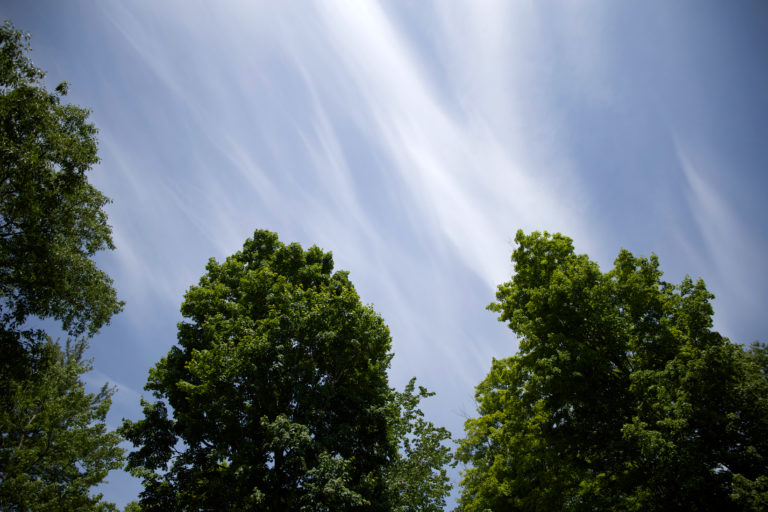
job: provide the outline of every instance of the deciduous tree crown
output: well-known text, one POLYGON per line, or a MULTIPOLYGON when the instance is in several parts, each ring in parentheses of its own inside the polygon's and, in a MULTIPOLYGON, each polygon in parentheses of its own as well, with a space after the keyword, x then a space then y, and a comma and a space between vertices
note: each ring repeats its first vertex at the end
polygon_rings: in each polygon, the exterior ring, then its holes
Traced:
POLYGON ((389 432, 387 371, 391 357, 389 330, 371 307, 362 304, 345 272, 333 272, 333 257, 315 246, 305 251, 297 244, 283 245, 274 233, 257 231, 241 250, 221 263, 211 259, 199 284, 189 289, 181 308, 185 321, 179 324, 178 343, 151 371, 147 387, 159 401, 144 404, 145 419, 125 426, 124 435, 139 448, 129 458, 129 466, 145 480, 141 506, 148 510, 206 509, 224 504, 234 509, 289 510, 386 510, 388 506, 383 471, 396 452, 389 432))
POLYGON ((87 121, 89 110, 60 101, 69 88, 65 82, 50 93, 43 84, 44 73, 33 65, 27 55, 29 48, 22 33, 7 22, 0 29, 0 325, 6 331, 18 330, 29 317, 52 318, 60 321, 65 331, 72 336, 94 333, 122 308, 109 277, 95 265, 91 257, 100 250, 114 248, 104 206, 110 201, 88 182, 86 173, 98 162, 96 128, 87 121))
POLYGON ((512 256, 516 271, 511 281, 498 286, 497 301, 488 307, 518 335, 519 351, 515 356, 494 361, 490 372, 476 390, 479 417, 466 422, 467 437, 462 442, 457 457, 470 465, 464 473, 460 511, 495 510, 764 510, 768 500, 768 369, 765 346, 757 344, 745 350, 712 330, 712 296, 703 283, 686 277, 679 286, 663 281, 657 257, 639 258, 624 250, 619 253, 614 268, 605 274, 585 255, 576 255, 569 237, 535 232, 527 236, 521 230, 516 237, 517 247, 512 256))

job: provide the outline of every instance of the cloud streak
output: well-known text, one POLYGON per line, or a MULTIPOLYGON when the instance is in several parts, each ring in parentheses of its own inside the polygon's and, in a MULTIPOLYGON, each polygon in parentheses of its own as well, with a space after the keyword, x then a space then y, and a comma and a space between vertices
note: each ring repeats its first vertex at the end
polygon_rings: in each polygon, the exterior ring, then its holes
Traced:
POLYGON ((409 207, 420 210, 413 216, 431 224, 431 232, 440 233, 461 256, 466 266, 478 274, 488 286, 493 286, 508 275, 506 259, 509 238, 518 226, 572 224, 566 200, 552 195, 555 190, 508 147, 523 147, 526 141, 502 141, 505 131, 494 131, 495 120, 484 115, 494 107, 484 101, 485 92, 507 90, 506 94, 492 92, 490 103, 498 109, 509 103, 515 87, 508 87, 509 70, 503 68, 503 59, 491 58, 505 52, 503 31, 493 29, 503 20, 508 21, 501 6, 480 15, 483 21, 490 21, 490 37, 477 37, 484 52, 462 56, 456 67, 466 66, 468 61, 491 61, 502 68, 482 70, 488 81, 483 91, 465 102, 482 106, 478 109, 462 110, 445 106, 439 99, 445 97, 423 72, 418 53, 401 37, 386 12, 374 3, 358 4, 352 10, 330 3, 321 3, 320 10, 335 50, 360 93, 363 109, 359 117, 365 129, 375 130, 373 138, 379 141, 410 198, 409 207))
MULTIPOLYGON (((285 240, 299 240, 334 250, 339 267, 349 269, 365 301, 373 301, 391 326, 395 338, 394 380, 416 373, 439 382, 442 368, 453 367, 453 382, 470 390, 484 372, 491 357, 509 354, 511 336, 483 311, 497 284, 509 278, 511 239, 518 228, 568 232, 588 248, 593 243, 573 205, 579 201, 578 182, 567 179, 568 156, 546 123, 554 119, 537 92, 537 42, 545 13, 528 4, 512 8, 502 2, 448 9, 436 4, 429 9, 435 16, 429 51, 409 37, 399 17, 376 2, 348 4, 321 2, 303 6, 255 7, 239 3, 211 14, 170 4, 106 5, 106 16, 165 90, 162 114, 184 128, 175 147, 147 147, 153 157, 170 163, 161 176, 125 179, 136 196, 151 195, 152 209, 135 212, 144 234, 119 225, 122 266, 137 289, 160 286, 168 303, 178 303, 182 290, 196 281, 208 256, 221 258, 236 251, 257 226, 277 230, 285 240), (155 269, 130 247, 146 246, 148 240, 167 261, 155 269), (462 316, 468 308, 477 309, 490 327, 470 329, 462 316), (160 228, 165 224, 176 227, 169 246, 160 228), (532 153, 549 155, 543 161, 532 153)), ((115 149, 123 174, 138 163, 136 157, 115 149)))
POLYGON ((712 168, 708 163, 695 165, 695 160, 681 142, 676 139, 675 147, 680 166, 688 187, 686 195, 689 210, 705 243, 704 251, 695 251, 700 264, 713 279, 708 282, 710 290, 714 290, 721 299, 718 318, 720 329, 727 333, 740 332, 739 326, 731 324, 740 316, 751 316, 759 314, 760 294, 766 283, 765 275, 755 275, 754 270, 761 267, 761 255, 753 250, 753 241, 756 237, 739 217, 723 193, 716 187, 713 178, 703 169, 712 168))

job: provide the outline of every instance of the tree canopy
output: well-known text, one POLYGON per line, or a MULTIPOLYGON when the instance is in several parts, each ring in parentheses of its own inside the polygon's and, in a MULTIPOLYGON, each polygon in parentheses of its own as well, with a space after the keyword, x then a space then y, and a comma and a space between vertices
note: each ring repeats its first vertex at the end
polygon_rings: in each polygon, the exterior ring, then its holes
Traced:
POLYGON ((466 436, 456 456, 469 465, 463 475, 460 510, 763 510, 768 500, 768 368, 765 345, 756 344, 746 350, 712 330, 712 296, 703 283, 686 277, 679 286, 663 281, 657 257, 636 257, 622 249, 612 270, 604 274, 586 255, 576 255, 570 238, 535 232, 529 235, 519 232, 512 258, 515 270, 512 280, 499 286, 497 301, 488 307, 518 335, 519 349, 515 356, 494 361, 490 372, 476 390, 479 417, 466 422, 466 436))
POLYGON ((43 84, 44 72, 32 64, 28 56, 29 45, 22 33, 7 22, 0 29, 0 309, 0 325, 6 333, 17 333, 29 317, 52 318, 60 322, 67 333, 73 336, 94 333, 122 308, 109 277, 95 265, 92 257, 97 251, 114 248, 104 207, 110 200, 88 182, 86 173, 98 162, 96 128, 88 120, 88 109, 61 102, 69 87, 66 83, 60 83, 52 93, 43 84))
MULTIPOLYGON (((419 416, 415 408, 419 398, 409 389, 393 398, 387 379, 391 344, 389 332, 380 316, 370 307, 362 304, 346 272, 333 272, 333 256, 314 246, 305 251, 299 244, 282 244, 274 233, 261 230, 245 242, 243 249, 220 263, 211 259, 198 286, 190 287, 181 308, 185 320, 178 325, 178 344, 151 370, 147 386, 158 401, 144 404, 144 420, 124 423, 123 433, 138 449, 129 455, 129 468, 145 480, 140 502, 144 510, 245 509, 256 507, 265 511, 320 510, 390 510, 393 496, 388 487, 387 475, 406 475, 407 468, 399 467, 387 473, 390 461, 399 460, 392 417, 419 416)), ((445 440, 447 433, 426 423, 411 422, 411 417, 397 427, 408 433, 424 434, 425 444, 445 440)), ((436 448, 439 467, 426 471, 443 484, 442 464, 445 453, 436 448)), ((443 490, 428 489, 433 501, 444 498, 443 490)))
POLYGON ((104 419, 110 404, 111 390, 106 387, 94 395, 85 392, 80 376, 91 368, 84 358, 85 338, 92 335, 122 308, 109 277, 96 266, 92 258, 97 251, 113 248, 110 229, 103 208, 109 200, 87 181, 86 174, 97 161, 96 128, 87 121, 89 110, 61 102, 69 87, 63 82, 50 93, 43 83, 44 73, 30 62, 27 37, 7 22, 0 27, 0 354, 0 510, 103 510, 111 507, 89 491, 103 480, 109 470, 120 467, 122 459, 118 436, 105 429, 104 419), (62 347, 34 322, 52 317, 73 340, 62 347))

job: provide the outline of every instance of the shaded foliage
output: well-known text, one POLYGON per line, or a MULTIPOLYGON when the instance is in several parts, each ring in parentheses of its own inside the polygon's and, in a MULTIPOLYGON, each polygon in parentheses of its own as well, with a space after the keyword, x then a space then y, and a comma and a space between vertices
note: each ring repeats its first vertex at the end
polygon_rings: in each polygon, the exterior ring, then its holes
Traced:
POLYGON ((302 510, 385 510, 389 508, 383 470, 396 451, 389 433, 387 403, 389 395, 386 372, 391 358, 389 330, 371 307, 362 304, 345 272, 333 272, 332 255, 314 247, 305 251, 297 244, 283 245, 274 233, 258 230, 239 252, 220 263, 210 259, 199 285, 189 288, 181 309, 185 321, 179 324, 177 345, 151 370, 147 386, 158 400, 144 405, 144 420, 124 423, 123 433, 139 448, 129 456, 129 468, 145 481, 140 503, 145 510, 219 509, 302 510))
POLYGON ((256 508, 267 511, 410 510, 441 511, 450 488, 444 467, 451 459, 447 431, 425 420, 418 407, 421 399, 432 395, 421 387, 416 394, 413 379, 402 393, 387 387, 387 371, 391 357, 389 330, 371 307, 362 304, 345 272, 333 272, 332 256, 313 246, 305 252, 299 244, 283 245, 274 233, 261 230, 245 242, 243 249, 221 263, 211 259, 199 284, 190 288, 181 307, 186 321, 179 324, 178 343, 151 371, 146 389, 153 392, 156 402, 143 401, 144 419, 125 422, 122 432, 138 449, 129 455, 129 469, 144 480, 141 510, 234 509, 256 508))

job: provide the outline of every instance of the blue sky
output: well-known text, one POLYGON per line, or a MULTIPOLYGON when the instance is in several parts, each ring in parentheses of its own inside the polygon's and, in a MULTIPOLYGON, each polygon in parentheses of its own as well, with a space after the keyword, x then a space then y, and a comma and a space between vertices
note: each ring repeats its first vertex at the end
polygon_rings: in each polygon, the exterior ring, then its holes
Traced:
MULTIPOLYGON (((333 251, 337 268, 348 270, 363 300, 373 304, 391 328, 395 353, 389 381, 400 388, 413 375, 438 395, 424 405, 430 418, 461 436, 463 420, 474 413, 473 389, 489 369, 491 359, 515 352, 515 336, 483 308, 494 298, 495 286, 510 277, 512 240, 517 229, 560 231, 607 270, 621 247, 642 255, 658 254, 668 280, 678 282, 686 274, 704 279, 715 296, 716 327, 736 342, 765 341, 768 280, 766 276, 768 164, 768 9, 763 2, 680 1, 676 2, 371 2, 1 1, 0 15, 32 35, 33 61, 48 72, 48 84, 70 81, 69 101, 91 108, 99 130, 101 164, 91 173, 91 181, 115 201, 108 209, 118 250, 97 257, 128 306, 92 342, 95 370, 87 377, 93 386, 108 380, 119 387, 109 419, 136 418, 147 371, 173 345, 183 292, 198 280, 209 257, 226 258, 258 227, 278 232, 282 240, 333 251)), ((120 505, 136 496, 140 485, 125 474, 113 473, 103 491, 120 505)))

